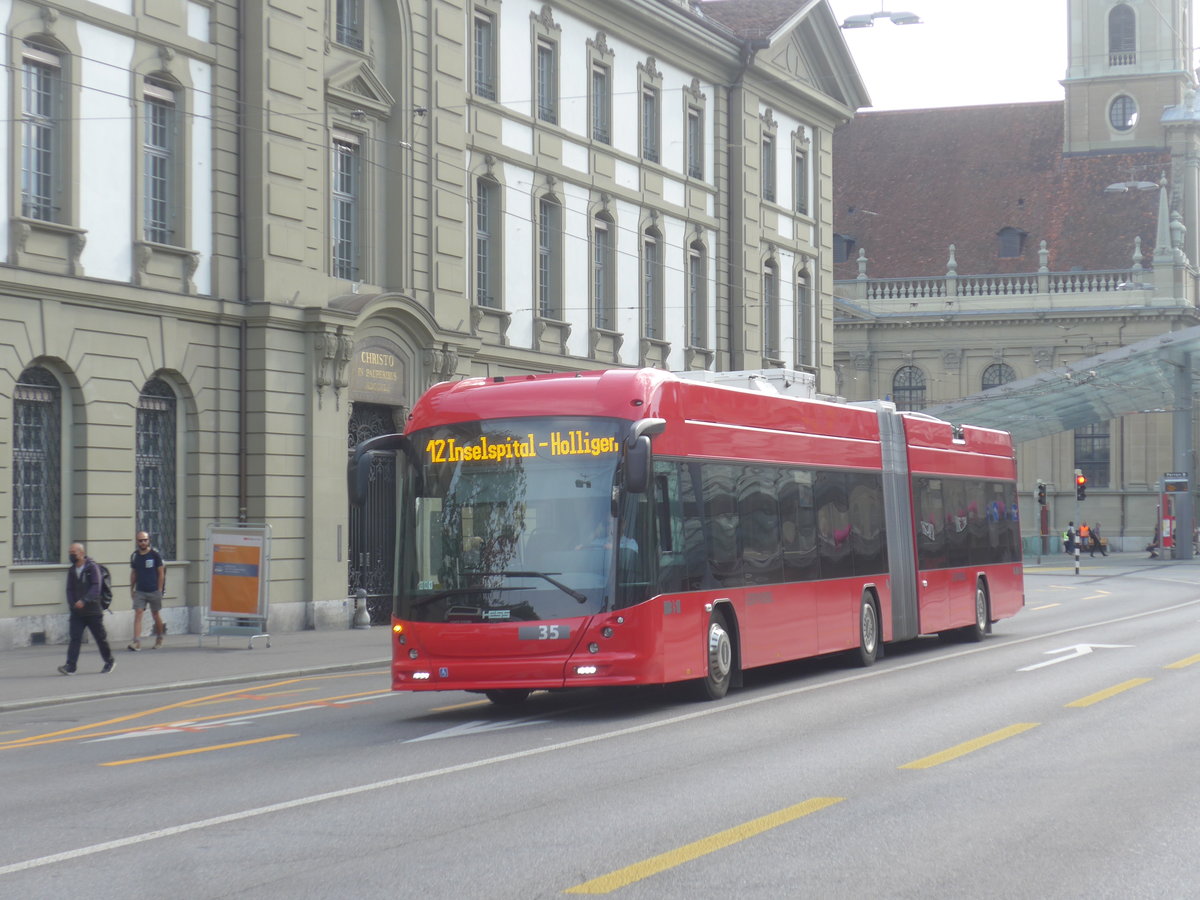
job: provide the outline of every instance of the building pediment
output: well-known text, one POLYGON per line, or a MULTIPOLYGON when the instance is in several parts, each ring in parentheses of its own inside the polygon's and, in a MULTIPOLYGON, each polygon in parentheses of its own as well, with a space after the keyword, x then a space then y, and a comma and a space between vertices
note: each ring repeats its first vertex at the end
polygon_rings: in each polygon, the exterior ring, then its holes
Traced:
POLYGON ((367 62, 359 60, 350 63, 330 74, 326 80, 326 94, 330 101, 341 105, 362 108, 377 118, 385 118, 389 116, 395 104, 395 99, 367 62))

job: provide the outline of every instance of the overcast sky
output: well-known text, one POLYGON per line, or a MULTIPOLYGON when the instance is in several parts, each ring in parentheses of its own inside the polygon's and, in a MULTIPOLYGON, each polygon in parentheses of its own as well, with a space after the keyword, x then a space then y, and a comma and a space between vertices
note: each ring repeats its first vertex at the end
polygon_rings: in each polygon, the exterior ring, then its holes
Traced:
POLYGON ((850 15, 890 10, 919 14, 924 24, 899 26, 878 18, 872 28, 842 30, 876 109, 922 108, 1064 99, 1061 84, 1067 65, 1067 0, 885 0, 831 0, 831 6, 839 21, 850 15))

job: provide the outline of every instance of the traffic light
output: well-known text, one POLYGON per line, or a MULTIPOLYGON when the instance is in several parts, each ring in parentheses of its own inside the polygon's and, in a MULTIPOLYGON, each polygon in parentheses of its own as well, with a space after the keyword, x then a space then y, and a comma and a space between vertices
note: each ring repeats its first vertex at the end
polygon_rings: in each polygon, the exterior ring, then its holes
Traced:
POLYGON ((1086 498, 1086 489, 1087 479, 1085 475, 1081 474, 1077 474, 1075 477, 1076 485, 1076 498, 1079 502, 1086 498))
POLYGON ((1047 504, 1047 490, 1045 482, 1039 482, 1037 486, 1037 500, 1038 504, 1043 506, 1047 504))

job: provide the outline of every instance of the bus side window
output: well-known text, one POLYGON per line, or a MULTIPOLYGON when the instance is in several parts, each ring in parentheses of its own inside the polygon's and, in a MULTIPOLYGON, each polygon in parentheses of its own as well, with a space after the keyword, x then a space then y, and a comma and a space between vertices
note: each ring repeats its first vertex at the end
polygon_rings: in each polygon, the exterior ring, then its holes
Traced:
POLYGON ((679 476, 676 462, 655 461, 654 490, 655 511, 654 520, 658 551, 658 590, 664 592, 677 592, 684 589, 685 564, 683 534, 683 521, 679 488, 679 476))

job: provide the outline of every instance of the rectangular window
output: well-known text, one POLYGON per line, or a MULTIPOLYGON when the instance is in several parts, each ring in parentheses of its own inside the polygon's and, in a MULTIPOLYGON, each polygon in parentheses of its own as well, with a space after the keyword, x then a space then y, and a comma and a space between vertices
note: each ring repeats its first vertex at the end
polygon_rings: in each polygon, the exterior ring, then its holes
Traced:
POLYGON ((775 144, 773 137, 764 136, 762 142, 762 186, 761 195, 763 200, 771 202, 776 201, 776 167, 775 144))
POLYGON ((703 134, 703 113, 699 108, 689 107, 687 113, 687 129, 686 133, 687 149, 687 172, 690 177, 700 179, 704 177, 703 134))
POLYGON ((607 144, 611 142, 611 77, 609 67, 596 64, 592 68, 592 89, 591 104, 592 136, 593 140, 607 144))
POLYGON ((643 289, 644 337, 658 339, 662 337, 661 307, 662 271, 661 249, 657 237, 647 233, 644 239, 643 248, 643 289))
POLYGON ((476 95, 491 100, 496 99, 496 24, 493 16, 476 10, 474 21, 474 87, 476 95))
POLYGON ((341 44, 359 50, 363 49, 362 0, 336 0, 336 41, 341 44))
POLYGON ((561 246, 561 207, 553 200, 543 199, 539 201, 538 218, 538 313, 541 317, 557 320, 561 318, 560 260, 561 246))
POLYGON ((359 146, 356 136, 340 135, 333 142, 331 206, 332 210, 332 273, 333 277, 353 281, 360 281, 359 272, 360 237, 359 232, 360 174, 359 146))
POLYGON ((764 270, 762 280, 763 302, 763 350, 764 356, 770 359, 780 359, 779 297, 778 292, 778 276, 774 265, 767 265, 764 270))
POLYGON ((537 119, 556 125, 558 119, 557 114, 558 106, 556 45, 547 41, 537 41, 537 82, 536 86, 537 104, 537 119))
POLYGON ((58 222, 61 214, 60 181, 62 119, 61 115, 63 82, 60 58, 57 54, 37 48, 26 47, 23 55, 22 108, 22 216, 43 221, 58 222))
POLYGON ((796 279, 794 301, 798 325, 797 330, 798 357, 796 361, 798 365, 810 366, 814 364, 814 346, 811 301, 807 278, 803 274, 796 279))
POLYGON ((799 151, 794 158, 794 196, 795 200, 794 207, 796 212, 803 214, 808 214, 808 182, 807 155, 799 151))
POLYGON ((612 239, 608 222, 597 220, 594 227, 593 236, 593 302, 594 324, 597 329, 612 330, 614 325, 612 309, 612 239))
POLYGON ((144 234, 146 240, 163 244, 176 244, 175 225, 177 205, 176 192, 176 149, 177 145, 176 126, 177 119, 174 92, 162 86, 147 84, 145 88, 144 138, 143 143, 144 171, 144 234))
POLYGON ((705 256, 702 247, 694 245, 688 252, 688 345, 697 348, 707 347, 706 327, 707 303, 705 256))
POLYGON ((498 252, 499 241, 498 226, 499 219, 498 184, 487 179, 479 178, 476 183, 475 277, 476 305, 495 308, 499 306, 498 290, 500 256, 498 252))
POLYGON ((1087 479, 1087 487, 1108 488, 1110 484, 1110 440, 1109 423, 1106 421, 1074 429, 1074 450, 1075 468, 1080 469, 1087 479))
POLYGON ((659 162, 660 158, 660 131, 659 92, 653 88, 647 87, 643 89, 641 125, 642 129, 642 157, 648 161, 659 162))

